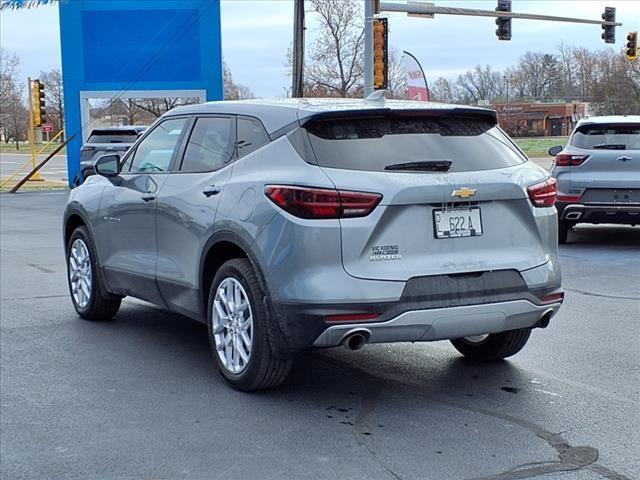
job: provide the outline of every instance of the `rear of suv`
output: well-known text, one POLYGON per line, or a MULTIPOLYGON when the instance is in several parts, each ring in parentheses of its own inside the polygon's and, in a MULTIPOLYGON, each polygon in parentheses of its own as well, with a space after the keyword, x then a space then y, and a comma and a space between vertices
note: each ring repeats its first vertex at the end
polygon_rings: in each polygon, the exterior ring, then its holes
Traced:
POLYGON ((98 159, 97 174, 72 193, 64 217, 71 297, 77 312, 86 319, 104 319, 115 315, 124 295, 138 297, 207 323, 213 356, 223 377, 235 388, 250 390, 272 387, 284 381, 297 351, 344 345, 354 351, 369 343, 451 340, 456 349, 473 360, 484 361, 508 357, 523 349, 533 328, 546 327, 563 302, 557 253, 556 181, 529 160, 497 126, 495 112, 483 109, 413 102, 311 99, 276 102, 218 102, 179 108, 166 114, 139 140, 119 163, 114 156, 98 159))
POLYGON ((100 156, 111 153, 117 154, 123 156, 126 152, 135 142, 148 127, 146 126, 124 126, 120 127, 113 127, 97 128, 92 130, 84 145, 81 147, 80 164, 80 176, 74 182, 77 187, 85 179, 95 173, 94 168, 95 162, 100 156))
POLYGON ((551 175, 558 181, 558 193, 556 205, 559 217, 559 243, 567 243, 569 231, 578 223, 604 224, 622 224, 633 225, 640 224, 640 116, 611 116, 609 117, 593 117, 581 120, 574 129, 565 147, 552 147, 549 151, 550 155, 556 155, 551 175))

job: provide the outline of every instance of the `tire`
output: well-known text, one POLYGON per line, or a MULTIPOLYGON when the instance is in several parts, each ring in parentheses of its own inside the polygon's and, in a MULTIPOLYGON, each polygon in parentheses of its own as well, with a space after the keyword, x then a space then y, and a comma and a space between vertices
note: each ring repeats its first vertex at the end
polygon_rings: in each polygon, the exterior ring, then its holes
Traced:
POLYGON ((480 362, 492 361, 506 358, 514 355, 520 351, 525 345, 530 337, 531 329, 519 329, 500 333, 487 335, 484 339, 477 341, 472 341, 472 337, 468 337, 450 340, 453 346, 469 360, 480 362))
POLYGON ((67 250, 67 278, 71 300, 76 311, 81 318, 93 321, 100 321, 109 320, 115 316, 121 304, 121 298, 109 295, 101 284, 97 267, 95 246, 86 227, 80 226, 74 230, 68 243, 67 250), (89 257, 83 262, 84 270, 80 276, 72 265, 72 257, 76 265, 81 252, 89 257), (82 290, 81 294, 74 293, 79 282, 89 287, 82 290), (86 279, 84 283, 81 278, 86 279))
POLYGON ((278 357, 275 352, 270 333, 274 329, 271 304, 261 287, 251 263, 246 259, 232 259, 223 264, 216 273, 208 295, 207 321, 211 351, 222 376, 234 389, 245 391, 253 391, 273 388, 283 383, 291 370, 292 360, 278 357), (224 303, 224 298, 234 304, 224 303), (238 305, 244 308, 238 310, 238 305))
POLYGON ((559 220, 558 225, 558 243, 561 244, 566 244, 568 240, 568 233, 571 228, 571 224, 564 220, 559 220))

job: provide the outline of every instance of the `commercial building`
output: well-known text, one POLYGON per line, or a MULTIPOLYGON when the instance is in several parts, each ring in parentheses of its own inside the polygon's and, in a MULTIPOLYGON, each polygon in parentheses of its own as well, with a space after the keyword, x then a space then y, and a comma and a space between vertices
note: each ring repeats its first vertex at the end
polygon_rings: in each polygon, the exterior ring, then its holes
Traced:
POLYGON ((530 103, 514 102, 512 103, 497 103, 493 105, 497 112, 500 126, 513 136, 564 136, 569 135, 578 120, 586 116, 588 111, 588 103, 581 102, 565 103, 530 103))

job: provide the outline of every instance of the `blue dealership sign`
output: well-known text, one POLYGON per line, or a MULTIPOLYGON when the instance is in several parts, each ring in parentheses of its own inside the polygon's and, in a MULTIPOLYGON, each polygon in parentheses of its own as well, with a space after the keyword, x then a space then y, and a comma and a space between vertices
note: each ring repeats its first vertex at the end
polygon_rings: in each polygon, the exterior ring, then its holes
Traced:
POLYGON ((73 0, 60 2, 60 12, 63 80, 65 96, 65 116, 67 137, 76 134, 66 149, 70 185, 79 172, 80 148, 89 130, 88 98, 114 98, 190 96, 211 100, 223 99, 221 42, 220 37, 220 0, 73 0))

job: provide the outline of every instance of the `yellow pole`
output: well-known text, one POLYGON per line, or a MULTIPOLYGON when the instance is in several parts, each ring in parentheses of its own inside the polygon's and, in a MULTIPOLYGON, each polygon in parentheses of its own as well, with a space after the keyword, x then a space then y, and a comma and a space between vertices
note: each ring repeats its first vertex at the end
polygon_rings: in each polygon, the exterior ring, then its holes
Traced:
MULTIPOLYGON (((35 169, 36 165, 36 159, 37 157, 35 141, 35 128, 34 113, 33 109, 34 107, 32 98, 33 94, 32 82, 30 77, 28 77, 28 92, 29 114, 29 126, 28 139, 31 147, 32 163, 32 168, 35 169)), ((43 181, 44 179, 39 172, 35 172, 37 173, 31 177, 30 181, 43 181)))

